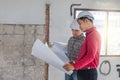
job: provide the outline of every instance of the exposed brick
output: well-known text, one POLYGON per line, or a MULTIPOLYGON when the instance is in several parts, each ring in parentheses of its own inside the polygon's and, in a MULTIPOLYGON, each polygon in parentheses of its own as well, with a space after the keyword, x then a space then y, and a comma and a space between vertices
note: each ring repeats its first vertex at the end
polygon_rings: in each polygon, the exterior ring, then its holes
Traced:
POLYGON ((35 26, 33 25, 25 25, 25 34, 30 35, 35 33, 35 26))
POLYGON ((3 35, 0 35, 0 46, 3 46, 3 35))
POLYGON ((33 44, 35 40, 35 36, 33 35, 25 35, 25 44, 28 45, 32 45, 33 44))
POLYGON ((3 42, 4 46, 13 46, 14 40, 14 35, 3 35, 3 42))
POLYGON ((13 43, 13 46, 23 47, 24 43, 24 35, 14 35, 13 40, 15 42, 11 42, 13 43))
POLYGON ((16 25, 15 28, 15 34, 25 34, 25 32, 24 27, 25 29, 24 25, 16 25))
POLYGON ((43 43, 45 40, 45 35, 35 35, 35 38, 38 39, 40 39, 43 43))
POLYGON ((14 32, 14 25, 3 25, 3 34, 13 34, 14 32))
POLYGON ((4 26, 0 25, 0 34, 3 34, 3 27, 4 26))
POLYGON ((0 80, 45 80, 44 71, 44 61, 41 60, 31 55, 31 52, 34 41, 38 38, 43 41, 44 41, 45 36, 44 31, 44 24, 43 26, 37 25, 31 25, 27 24, 23 25, 15 24, 8 24, 4 25, 0 25, 0 80))
POLYGON ((28 56, 24 56, 24 65, 27 66, 34 66, 35 64, 35 59, 31 57, 34 57, 30 55, 28 56))
POLYGON ((23 80, 23 74, 24 68, 22 67, 17 67, 14 66, 10 67, 4 67, 2 70, 3 76, 2 74, 3 80, 23 80))
POLYGON ((45 27, 41 25, 37 26, 36 27, 36 34, 39 35, 37 34, 41 35, 44 35, 45 33, 45 27))

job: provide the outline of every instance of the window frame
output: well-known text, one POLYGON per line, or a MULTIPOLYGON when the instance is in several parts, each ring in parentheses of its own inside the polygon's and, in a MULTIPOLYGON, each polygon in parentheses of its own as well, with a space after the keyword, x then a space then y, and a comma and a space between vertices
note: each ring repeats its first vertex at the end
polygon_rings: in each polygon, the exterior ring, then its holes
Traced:
POLYGON ((108 23, 108 13, 111 12, 120 12, 120 10, 116 10, 102 9, 95 9, 81 8, 74 8, 74 16, 73 16, 75 20, 76 16, 76 12, 80 10, 81 11, 103 11, 107 12, 107 16, 106 20, 107 24, 105 25, 106 27, 106 31, 105 36, 106 34, 106 38, 105 41, 106 39, 105 44, 105 54, 103 55, 99 55, 102 57, 120 57, 120 55, 112 55, 108 54, 108 49, 107 51, 108 47, 108 26, 109 28, 108 23))

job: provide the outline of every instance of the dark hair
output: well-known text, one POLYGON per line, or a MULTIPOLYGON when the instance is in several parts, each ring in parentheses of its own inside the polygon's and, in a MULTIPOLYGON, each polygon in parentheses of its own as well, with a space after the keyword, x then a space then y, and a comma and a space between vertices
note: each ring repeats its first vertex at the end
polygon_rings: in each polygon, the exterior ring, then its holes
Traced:
POLYGON ((78 18, 77 21, 79 20, 83 20, 87 19, 91 22, 93 23, 93 20, 92 20, 87 17, 80 17, 82 18, 78 18))

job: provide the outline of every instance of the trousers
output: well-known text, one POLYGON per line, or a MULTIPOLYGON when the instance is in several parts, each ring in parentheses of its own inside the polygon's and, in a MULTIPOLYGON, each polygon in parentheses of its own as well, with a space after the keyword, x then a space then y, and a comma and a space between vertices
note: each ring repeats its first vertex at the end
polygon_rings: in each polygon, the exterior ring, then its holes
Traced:
POLYGON ((75 69, 71 75, 65 74, 65 80, 78 80, 77 77, 77 71, 75 69))
POLYGON ((98 69, 84 69, 82 70, 78 70, 77 74, 78 78, 78 80, 97 80, 98 75, 97 70, 98 69))

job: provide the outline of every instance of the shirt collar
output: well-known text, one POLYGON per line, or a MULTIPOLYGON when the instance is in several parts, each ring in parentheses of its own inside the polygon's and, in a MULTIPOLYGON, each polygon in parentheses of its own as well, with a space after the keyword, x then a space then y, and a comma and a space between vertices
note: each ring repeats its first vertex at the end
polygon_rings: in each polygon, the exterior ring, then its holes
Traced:
POLYGON ((82 36, 83 38, 84 34, 82 32, 79 36, 75 37, 72 38, 77 39, 81 39, 82 36))
POLYGON ((87 35, 93 31, 96 30, 96 27, 93 27, 91 28, 86 31, 86 35, 87 35))

